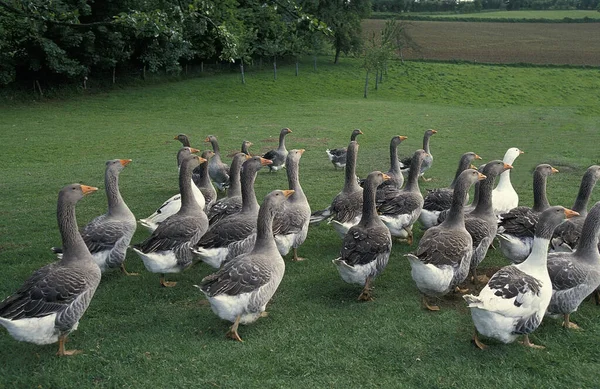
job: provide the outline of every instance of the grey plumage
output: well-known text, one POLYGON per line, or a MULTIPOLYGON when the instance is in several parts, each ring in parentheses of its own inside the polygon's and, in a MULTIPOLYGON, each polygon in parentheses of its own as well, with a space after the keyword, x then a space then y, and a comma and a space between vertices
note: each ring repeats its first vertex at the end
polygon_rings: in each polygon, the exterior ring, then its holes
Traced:
MULTIPOLYGON (((345 147, 329 149, 327 149, 326 152, 330 161, 333 163, 334 169, 341 168, 345 168, 346 164, 347 154, 347 148, 345 147)), ((356 140, 357 136, 363 134, 363 133, 360 129, 356 129, 352 131, 350 139, 351 142, 356 140)))
POLYGON ((269 166, 269 171, 271 172, 276 171, 284 167, 288 152, 285 145, 285 139, 286 135, 293 132, 288 128, 283 128, 280 132, 279 139, 279 143, 278 148, 269 151, 263 155, 263 158, 273 161, 269 166))
POLYGON ((206 149, 201 155, 208 162, 200 164, 197 168, 195 168, 192 175, 192 179, 194 183, 200 190, 205 200, 204 212, 208 213, 208 211, 217 200, 217 193, 211 181, 210 174, 210 162, 215 156, 215 152, 206 149))
POLYGON ((214 155, 211 159, 208 164, 208 170, 210 178, 214 183, 218 190, 225 190, 229 185, 229 166, 221 161, 221 157, 219 145, 216 136, 210 134, 204 141, 211 144, 213 149, 214 155))
POLYGON ((241 180, 240 175, 243 162, 250 158, 249 155, 242 153, 237 153, 233 158, 230 169, 230 185, 227 191, 227 196, 216 201, 212 206, 207 213, 210 225, 227 216, 231 215, 240 211, 242 207, 241 186, 241 180))

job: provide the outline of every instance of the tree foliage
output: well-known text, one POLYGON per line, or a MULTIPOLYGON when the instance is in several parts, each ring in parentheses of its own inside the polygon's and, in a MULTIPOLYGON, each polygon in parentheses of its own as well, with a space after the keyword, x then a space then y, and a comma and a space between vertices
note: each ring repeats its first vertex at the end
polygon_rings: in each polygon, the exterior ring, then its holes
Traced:
POLYGON ((89 2, 82 0, 0 0, 0 85, 33 81, 43 85, 54 85, 67 82, 80 82, 90 76, 105 77, 116 72, 156 72, 179 73, 183 65, 204 63, 205 61, 250 62, 260 56, 275 58, 283 56, 298 56, 312 52, 314 47, 320 47, 330 31, 317 14, 308 13, 296 2, 289 0, 114 0, 89 2))

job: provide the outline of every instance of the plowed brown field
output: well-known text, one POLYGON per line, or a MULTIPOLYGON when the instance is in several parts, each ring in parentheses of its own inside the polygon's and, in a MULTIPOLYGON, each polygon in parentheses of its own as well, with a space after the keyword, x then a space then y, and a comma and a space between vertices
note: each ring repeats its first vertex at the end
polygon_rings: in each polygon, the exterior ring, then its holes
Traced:
MULTIPOLYGON (((407 50, 403 52, 405 59, 461 60, 486 63, 514 63, 587 65, 600 66, 600 23, 508 23, 413 21, 402 21, 407 25, 407 31, 419 48, 415 50, 407 50)), ((363 22, 363 29, 365 33, 382 28, 386 21, 370 19, 363 22)))

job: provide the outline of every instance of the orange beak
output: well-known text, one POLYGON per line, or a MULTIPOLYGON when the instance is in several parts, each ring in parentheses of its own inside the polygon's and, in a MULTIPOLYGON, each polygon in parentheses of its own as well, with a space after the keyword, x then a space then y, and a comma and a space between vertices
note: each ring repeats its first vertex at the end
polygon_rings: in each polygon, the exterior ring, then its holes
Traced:
POLYGON ((176 136, 172 139, 177 140, 178 140, 178 136, 176 136))
POLYGON ((210 138, 208 137, 206 137, 204 141, 205 142, 209 143, 210 142, 210 138))
POLYGON ((98 188, 96 187, 89 186, 81 184, 81 189, 84 195, 86 195, 90 193, 92 193, 98 190, 98 188))
POLYGON ((513 167, 512 165, 504 163, 504 169, 507 170, 512 169, 513 167))
POLYGON ((560 171, 558 170, 553 167, 552 168, 552 173, 557 173, 560 171))
POLYGON ((575 216, 579 216, 580 214, 577 212, 570 209, 565 208, 564 212, 566 217, 567 218, 571 218, 575 216))
POLYGON ((281 192, 283 192, 285 197, 288 198, 293 194, 296 192, 293 190, 284 190, 281 192))
POLYGON ((432 134, 436 134, 438 131, 436 130, 432 130, 432 134))
POLYGON ((299 149, 298 152, 302 155, 305 151, 305 149, 299 149))
POLYGON ((196 153, 200 152, 200 150, 195 148, 191 148, 190 146, 190 153, 196 153))
POLYGON ((525 152, 522 150, 519 151, 520 154, 524 154, 525 152))
POLYGON ((482 174, 483 173, 478 172, 478 179, 479 181, 483 180, 487 178, 488 177, 482 174))
POLYGON ((409 138, 406 136, 398 136, 398 137, 400 141, 404 141, 405 140, 409 138))
POLYGON ((261 163, 262 166, 271 165, 273 162, 270 160, 260 157, 261 163))
POLYGON ((384 173, 381 175, 383 176, 383 180, 386 181, 392 178, 388 175, 384 173))
POLYGON ((120 161, 121 165, 125 167, 126 166, 133 161, 131 160, 133 159, 121 159, 120 161))
POLYGON ((475 154, 475 159, 478 160, 482 160, 482 159, 479 155, 475 154))
POLYGON ((200 164, 207 162, 207 159, 204 158, 200 156, 196 156, 198 159, 200 164))

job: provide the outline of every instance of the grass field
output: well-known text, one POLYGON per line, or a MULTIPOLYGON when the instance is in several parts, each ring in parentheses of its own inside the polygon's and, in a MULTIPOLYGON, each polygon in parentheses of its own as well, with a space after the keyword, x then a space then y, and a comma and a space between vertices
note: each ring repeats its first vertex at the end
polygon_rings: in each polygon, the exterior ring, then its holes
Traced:
MULTIPOLYGON (((586 18, 595 19, 600 19, 600 12, 593 10, 522 10, 518 11, 486 11, 475 13, 418 13, 400 14, 400 15, 423 16, 445 18, 475 18, 498 19, 553 19, 558 20, 566 18, 575 19, 582 19, 586 18)), ((392 16, 393 14, 389 13, 374 13, 373 16, 376 17, 380 14, 392 16)))
MULTIPOLYGON (((60 242, 55 218, 56 194, 65 183, 80 182, 103 188, 104 161, 114 158, 133 158, 133 162, 121 173, 121 193, 137 217, 145 217, 177 190, 176 152, 180 145, 171 138, 181 132, 187 133, 195 146, 208 147, 200 142, 209 134, 218 135, 224 155, 239 149, 243 138, 253 141, 255 154, 274 147, 281 127, 293 129, 287 140, 288 148, 306 148, 299 175, 313 210, 324 208, 342 187, 343 172, 334 171, 323 150, 345 145, 353 128, 361 128, 358 174, 364 176, 373 169, 388 170, 388 141, 396 134, 410 137, 398 149, 403 157, 421 146, 423 130, 431 127, 440 130, 432 139, 433 166, 428 175, 434 179, 420 189, 448 186, 461 153, 474 150, 486 160, 501 158, 507 148, 516 146, 526 151, 515 163, 512 179, 524 205, 532 205, 531 172, 538 163, 548 162, 561 171, 547 181, 550 203, 570 206, 575 198, 581 176, 589 165, 600 163, 600 103, 600 70, 536 68, 418 63, 392 64, 379 91, 372 90, 368 99, 362 98, 363 74, 355 61, 344 59, 337 67, 322 61, 316 74, 307 62, 296 78, 291 67, 281 67, 276 83, 269 72, 248 74, 245 87, 234 73, 74 98, 0 108, 0 133, 4 136, 0 207, 0 299, 14 292, 33 270, 54 260, 48 248, 60 242)), ((268 308, 270 316, 239 330, 244 344, 224 339, 229 324, 215 317, 194 285, 212 270, 201 264, 171 278, 180 282, 174 289, 159 288, 158 275, 148 273, 135 253, 128 253, 127 268, 142 275, 128 278, 116 272, 105 275, 90 306, 67 347, 85 349, 83 356, 55 358, 56 345, 42 346, 16 342, 3 330, 0 334, 0 388, 124 388, 241 387, 286 388, 291 387, 548 388, 597 386, 600 332, 600 309, 587 301, 571 319, 586 330, 582 332, 564 331, 558 321, 548 320, 532 335, 532 342, 546 345, 546 350, 529 350, 518 344, 503 345, 491 342, 492 347, 484 353, 471 346, 472 322, 463 300, 456 295, 442 301, 440 313, 424 312, 404 254, 417 248, 395 243, 387 270, 375 281, 375 302, 356 302, 360 288, 343 283, 332 263, 342 243, 329 225, 313 227, 299 253, 309 260, 287 265, 285 278, 268 308)), ((101 191, 80 201, 77 212, 80 225, 106 210, 106 198, 101 191)), ((260 171, 256 183, 258 197, 287 185, 285 174, 260 171)), ((498 252, 490 252, 482 268, 507 264, 498 252)), ((133 242, 144 240, 148 233, 139 227, 133 242)), ((600 190, 594 191, 592 203, 600 200, 600 190)))
MULTIPOLYGON (((599 26, 595 23, 508 23, 421 21, 402 21, 406 24, 407 32, 419 48, 405 50, 404 54, 405 58, 414 59, 455 60, 488 63, 516 63, 600 66, 600 41, 597 37, 599 26)), ((377 18, 363 21, 363 29, 366 35, 383 28, 385 21, 377 18)))

